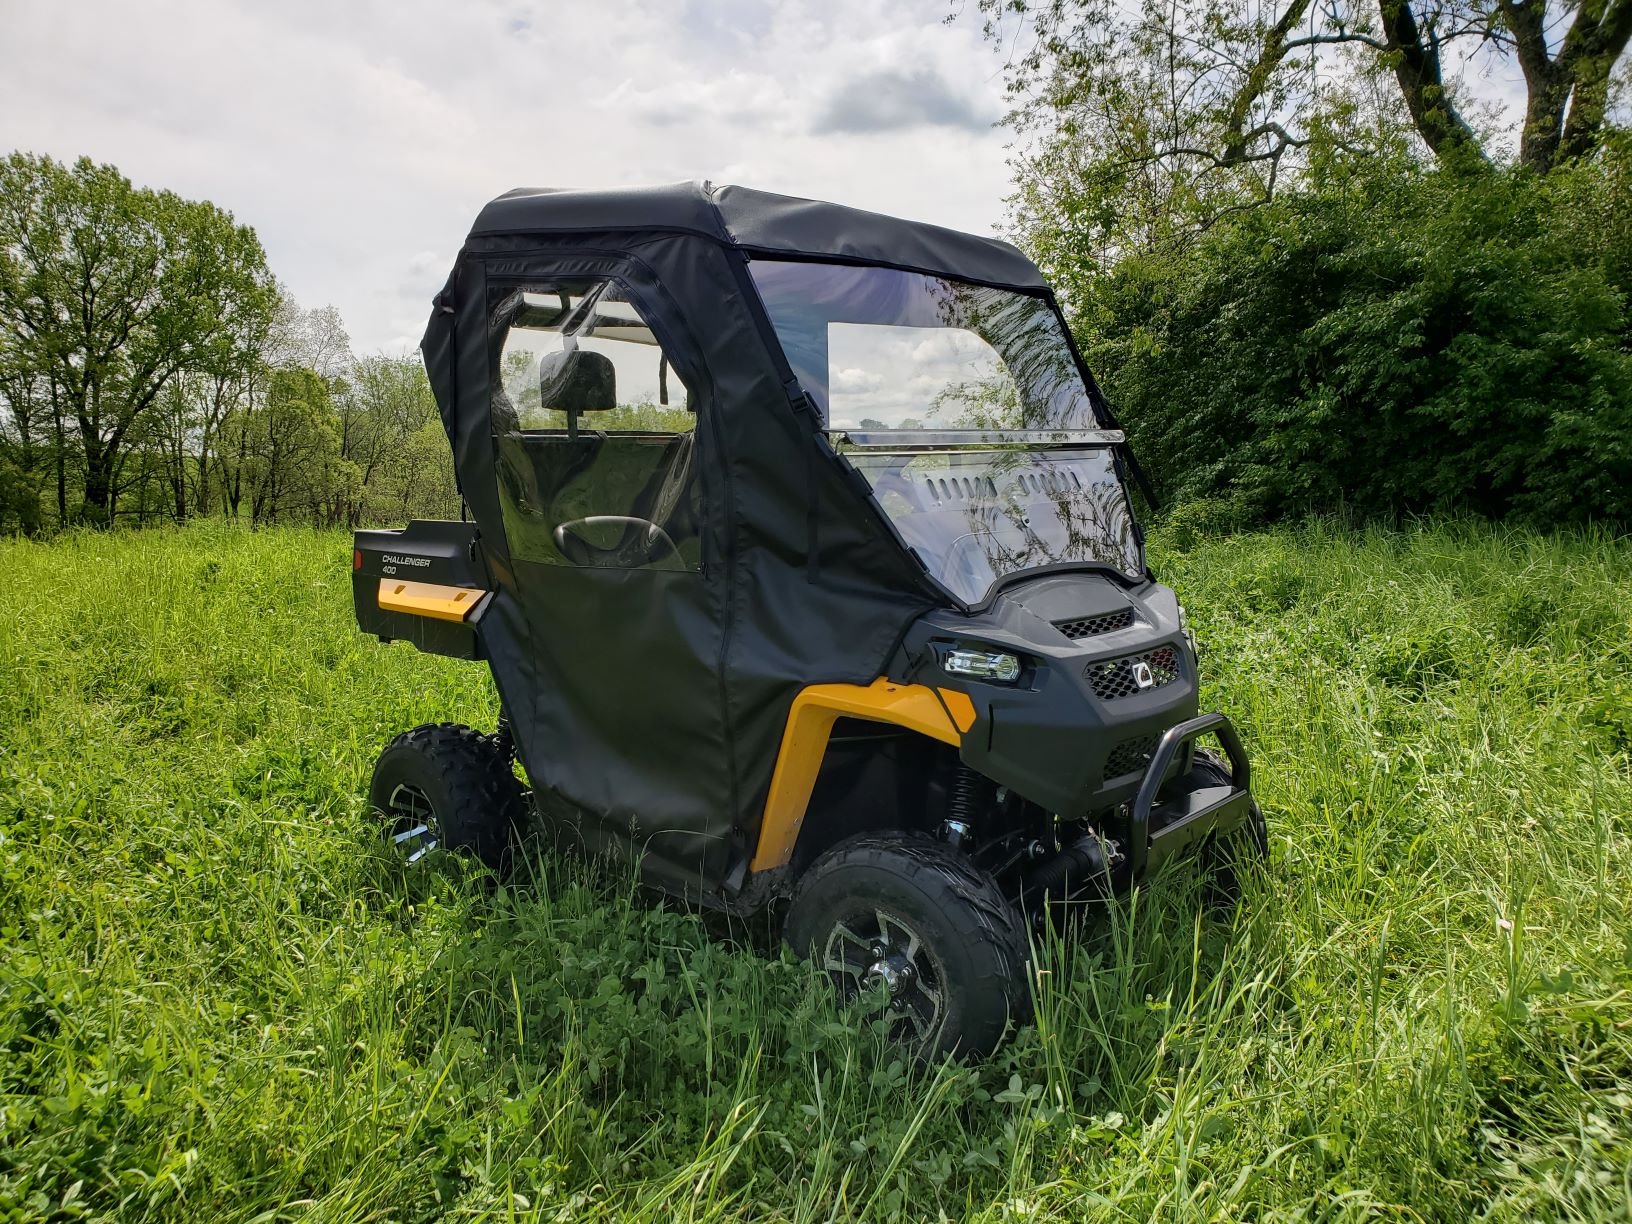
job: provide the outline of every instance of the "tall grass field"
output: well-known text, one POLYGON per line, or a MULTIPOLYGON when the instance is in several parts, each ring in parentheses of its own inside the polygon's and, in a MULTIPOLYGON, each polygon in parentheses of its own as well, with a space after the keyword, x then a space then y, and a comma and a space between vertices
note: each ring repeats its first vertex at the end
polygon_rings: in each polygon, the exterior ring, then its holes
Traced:
POLYGON ((1036 949, 1036 1022, 987 1066, 911 1066, 857 1016, 840 1015, 814 972, 780 951, 770 922, 731 923, 653 900, 622 874, 563 862, 532 846, 519 876, 502 885, 457 858, 406 876, 382 854, 362 802, 375 753, 396 732, 426 721, 494 725, 497 701, 484 669, 361 638, 353 627, 345 535, 210 527, 0 546, 0 1220, 249 1221, 1410 1220, 1632 1219, 1632 543, 1451 524, 1389 533, 1319 525, 1228 538, 1158 535, 1153 561, 1186 603, 1202 644, 1206 702, 1238 720, 1272 826, 1272 859, 1231 916, 1205 912, 1196 880, 1180 869, 1108 909, 1095 928, 1036 949))

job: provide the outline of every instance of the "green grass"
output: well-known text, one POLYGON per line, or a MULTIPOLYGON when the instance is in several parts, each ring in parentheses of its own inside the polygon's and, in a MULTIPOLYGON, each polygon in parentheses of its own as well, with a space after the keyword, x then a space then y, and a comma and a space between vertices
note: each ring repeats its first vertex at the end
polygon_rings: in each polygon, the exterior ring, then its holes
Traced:
POLYGON ((1181 591, 1202 640, 1212 703, 1233 713, 1247 737, 1275 848, 1271 873, 1251 881, 1235 921, 1198 918, 1195 882, 1175 872, 1117 909, 1091 938, 1042 950, 1037 1025, 986 1068, 908 1069, 872 1034, 842 1024, 805 966, 761 954, 765 930, 724 928, 547 858, 506 889, 453 861, 406 883, 381 859, 363 826, 361 799, 374 752, 396 731, 427 720, 493 723, 496 702, 482 670, 363 640, 353 631, 344 536, 205 528, 0 546, 0 1219, 413 1220, 1243 1219, 1625 1219, 1632 1215, 1632 640, 1632 546, 1594 537, 1547 538, 1463 525, 1373 534, 1319 526, 1156 549, 1160 572, 1181 591))

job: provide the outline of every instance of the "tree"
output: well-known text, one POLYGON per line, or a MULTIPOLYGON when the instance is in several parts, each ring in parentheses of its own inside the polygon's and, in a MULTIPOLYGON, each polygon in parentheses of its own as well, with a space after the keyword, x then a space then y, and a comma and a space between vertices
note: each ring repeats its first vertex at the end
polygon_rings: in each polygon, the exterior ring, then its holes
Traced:
POLYGON ((230 451, 237 455, 233 482, 249 502, 252 525, 258 526, 296 519, 324 522, 328 504, 337 493, 344 497, 355 478, 355 468, 341 458, 334 409, 326 382, 311 369, 297 368, 271 371, 263 402, 246 404, 231 415, 224 430, 230 451))
POLYGON ((1456 65, 1473 52, 1518 62, 1528 93, 1518 162, 1542 175, 1590 151, 1604 128, 1615 88, 1615 69, 1632 37, 1632 0, 1374 0, 1284 0, 1262 7, 1244 0, 1144 0, 1135 8, 1098 0, 978 0, 989 37, 1025 47, 1007 64, 1013 123, 1031 142, 1016 160, 1021 228, 1065 263, 1112 260, 1121 254, 1191 237, 1225 215, 1266 201, 1290 176, 1344 169, 1344 159, 1423 153, 1453 171, 1476 172, 1499 160, 1493 138, 1458 83, 1456 65))
POLYGON ((346 377, 340 381, 335 394, 341 454, 358 471, 358 497, 347 507, 336 507, 335 520, 356 527, 364 517, 376 517, 369 508, 377 505, 387 514, 396 512, 394 504, 399 496, 405 512, 416 488, 423 484, 423 473, 414 470, 414 459, 421 455, 409 442, 427 423, 437 421, 436 407, 422 363, 415 356, 395 357, 376 355, 355 361, 346 377))
POLYGON ((31 530, 38 525, 38 492, 36 470, 42 453, 48 407, 42 380, 0 337, 0 401, 6 408, 0 416, 0 522, 24 520, 22 501, 26 490, 32 488, 36 503, 27 517, 31 530))
POLYGON ((0 414, 0 531, 20 530, 31 534, 41 527, 41 486, 40 460, 50 440, 45 428, 48 405, 41 382, 34 372, 17 360, 0 335, 0 402, 6 410, 0 414))
POLYGON ((1437 170, 1412 175, 1385 164, 1336 186, 1308 185, 1220 221, 1182 249, 1129 256, 1097 277, 1084 347, 1166 502, 1216 499, 1233 519, 1273 519, 1329 510, 1377 518, 1456 511, 1542 523, 1632 524, 1632 243, 1632 143, 1616 136, 1594 158, 1541 177, 1522 172, 1469 176, 1437 170))
POLYGON ((72 168, 43 157, 18 152, 0 160, 0 326, 10 363, 49 389, 59 440, 66 441, 63 418, 75 425, 82 463, 84 517, 95 523, 112 522, 125 447, 141 429, 163 390, 185 369, 218 361, 236 337, 255 333, 275 304, 274 286, 257 236, 215 205, 134 187, 115 168, 81 159, 72 168))
POLYGON ((299 318, 294 337, 294 358, 297 363, 315 371, 319 376, 332 383, 346 374, 354 363, 350 340, 338 311, 333 305, 306 310, 299 318))

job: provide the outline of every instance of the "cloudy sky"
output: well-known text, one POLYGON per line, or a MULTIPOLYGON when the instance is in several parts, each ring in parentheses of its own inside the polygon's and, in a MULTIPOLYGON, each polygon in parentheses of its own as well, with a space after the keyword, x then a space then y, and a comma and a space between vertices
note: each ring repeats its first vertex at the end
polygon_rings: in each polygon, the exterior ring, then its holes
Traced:
POLYGON ((702 177, 829 199, 984 233, 1001 223, 1006 182, 1000 61, 969 17, 947 26, 948 0, 531 0, 143 0, 0 0, 0 146, 112 162, 136 182, 215 201, 258 230, 275 271, 304 306, 337 305, 359 351, 401 351, 417 344, 429 303, 481 202, 509 187, 622 185, 702 177))

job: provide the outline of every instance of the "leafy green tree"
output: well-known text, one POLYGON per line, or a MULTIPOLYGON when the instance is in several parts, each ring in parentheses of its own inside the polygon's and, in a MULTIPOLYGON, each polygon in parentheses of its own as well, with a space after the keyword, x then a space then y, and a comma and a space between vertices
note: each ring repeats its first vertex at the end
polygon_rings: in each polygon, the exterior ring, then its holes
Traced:
POLYGON ((264 400, 237 410, 229 417, 225 431, 228 441, 226 451, 234 456, 232 483, 236 490, 232 503, 235 513, 246 502, 254 526, 290 521, 325 522, 333 498, 350 496, 356 477, 356 468, 342 457, 335 413, 327 383, 315 372, 304 368, 274 370, 270 375, 264 400))
POLYGON ((30 534, 38 532, 42 525, 39 473, 23 468, 12 458, 0 454, 0 532, 15 531, 30 534))
POLYGON ((376 523, 397 523, 410 518, 450 518, 459 515, 460 505, 455 485, 452 452, 440 421, 434 415, 402 440, 387 479, 376 481, 365 507, 365 521, 376 523))
POLYGON ((358 496, 346 505, 335 507, 335 519, 353 526, 388 513, 402 494, 420 483, 421 473, 412 470, 421 457, 414 454, 409 440, 428 423, 435 422, 445 450, 447 445, 438 420, 435 402, 421 362, 415 356, 393 357, 378 355, 355 360, 335 394, 341 453, 358 471, 358 496))
POLYGON ((0 413, 0 530, 37 530, 40 524, 40 466, 49 446, 47 390, 35 371, 25 364, 0 334, 0 402, 6 410, 0 413))
POLYGON ((1517 161, 1531 172, 1547 174, 1596 147, 1620 87, 1615 71, 1632 39, 1632 0, 1307 0, 1283 0, 1267 7, 1241 0, 1145 0, 1131 7, 1102 0, 978 0, 988 36, 1013 52, 1007 64, 1012 123, 1023 137, 1016 160, 1016 212, 1023 236, 1051 272, 1084 291, 1092 270, 1127 253, 1186 242, 1221 218, 1273 198, 1279 188, 1353 169, 1356 158, 1426 154, 1443 167, 1469 172, 1499 161, 1499 143, 1456 80, 1458 58, 1474 52, 1519 66, 1525 85, 1525 117, 1517 161))
POLYGON ((1552 525, 1591 520, 1632 524, 1632 343, 1627 252, 1612 243, 1584 240, 1583 206, 1598 207, 1589 232, 1625 233, 1632 222, 1628 153, 1606 148, 1604 158, 1541 178, 1520 171, 1472 177, 1445 172, 1410 174, 1385 165, 1336 186, 1288 191, 1268 205, 1221 220, 1185 250, 1129 256, 1097 279, 1093 306, 1080 317, 1088 357, 1119 404, 1136 448, 1172 499, 1226 499, 1247 519, 1343 508, 1370 517, 1459 509, 1552 525))
POLYGON ((49 387, 57 413, 73 425, 79 446, 84 518, 95 523, 112 522, 125 448, 142 430, 162 392, 183 370, 220 360, 237 338, 255 332, 276 303, 273 283, 255 233, 212 204, 184 200, 173 193, 136 188, 113 167, 82 159, 70 167, 46 157, 17 152, 0 160, 0 326, 8 361, 49 387))

